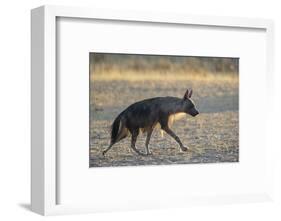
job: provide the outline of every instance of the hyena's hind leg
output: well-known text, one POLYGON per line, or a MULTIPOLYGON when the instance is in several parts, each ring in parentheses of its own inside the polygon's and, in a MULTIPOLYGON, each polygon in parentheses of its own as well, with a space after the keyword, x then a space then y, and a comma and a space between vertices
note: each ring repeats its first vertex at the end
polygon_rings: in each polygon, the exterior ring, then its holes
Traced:
POLYGON ((111 149, 113 145, 120 141, 128 136, 128 129, 124 127, 125 128, 122 128, 120 133, 118 135, 115 141, 113 143, 111 140, 110 146, 109 144, 108 148, 104 151, 102 153, 104 157, 106 153, 111 149))
POLYGON ((111 149, 114 144, 115 143, 111 143, 107 149, 102 152, 102 153, 104 157, 106 153, 111 149))
POLYGON ((149 150, 149 144, 150 140, 153 130, 153 128, 149 129, 148 128, 147 135, 145 145, 146 149, 146 153, 147 155, 151 155, 152 154, 149 150))
POLYGON ((132 130, 131 132, 132 136, 131 141, 131 148, 138 154, 144 156, 145 156, 147 155, 141 152, 137 149, 136 149, 135 145, 137 140, 137 137, 139 133, 139 132, 138 128, 137 130, 132 130))

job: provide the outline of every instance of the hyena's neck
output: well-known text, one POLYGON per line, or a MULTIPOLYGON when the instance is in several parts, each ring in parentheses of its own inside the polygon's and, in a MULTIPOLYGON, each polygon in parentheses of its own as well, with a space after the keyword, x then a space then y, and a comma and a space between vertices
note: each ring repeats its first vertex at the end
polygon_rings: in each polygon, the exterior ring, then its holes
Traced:
POLYGON ((183 100, 179 98, 174 97, 171 103, 172 103, 171 109, 171 113, 174 113, 175 114, 184 112, 183 100))
POLYGON ((185 111, 184 113, 183 100, 178 98, 175 98, 171 99, 170 107, 171 107, 169 112, 168 119, 168 124, 170 128, 174 122, 186 116, 186 115, 185 111))

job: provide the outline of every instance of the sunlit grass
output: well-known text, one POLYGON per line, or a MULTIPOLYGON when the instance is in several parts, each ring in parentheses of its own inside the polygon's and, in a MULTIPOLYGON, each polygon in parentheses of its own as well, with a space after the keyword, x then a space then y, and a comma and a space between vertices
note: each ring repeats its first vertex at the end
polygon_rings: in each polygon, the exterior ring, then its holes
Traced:
POLYGON ((223 73, 201 72, 189 72, 183 71, 171 72, 149 71, 145 72, 133 71, 129 71, 109 70, 107 71, 100 71, 92 72, 90 76, 91 81, 115 81, 113 80, 121 81, 119 80, 128 81, 145 81, 150 80, 161 81, 190 80, 203 81, 212 82, 216 81, 238 83, 239 78, 236 73, 223 73))

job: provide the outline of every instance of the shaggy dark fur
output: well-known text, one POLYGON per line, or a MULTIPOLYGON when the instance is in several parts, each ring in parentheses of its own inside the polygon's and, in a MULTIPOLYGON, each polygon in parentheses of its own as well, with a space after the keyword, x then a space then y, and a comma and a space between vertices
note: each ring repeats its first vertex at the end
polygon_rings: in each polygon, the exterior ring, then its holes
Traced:
POLYGON ((141 155, 147 155, 151 154, 149 150, 148 146, 152 132, 156 125, 160 124, 161 129, 174 138, 176 142, 180 145, 181 150, 186 151, 189 149, 184 147, 178 136, 170 129, 169 125, 169 121, 171 117, 179 113, 185 113, 190 115, 194 117, 199 113, 191 99, 192 91, 187 90, 183 98, 171 97, 159 97, 148 99, 134 103, 127 108, 117 116, 112 125, 111 132, 111 141, 109 146, 103 153, 104 156, 108 150, 116 143, 125 138, 130 134, 132 135, 131 140, 131 148, 137 153, 141 155), (140 130, 147 133, 146 143, 145 144, 146 150, 146 154, 143 153, 136 149, 135 144, 140 130))

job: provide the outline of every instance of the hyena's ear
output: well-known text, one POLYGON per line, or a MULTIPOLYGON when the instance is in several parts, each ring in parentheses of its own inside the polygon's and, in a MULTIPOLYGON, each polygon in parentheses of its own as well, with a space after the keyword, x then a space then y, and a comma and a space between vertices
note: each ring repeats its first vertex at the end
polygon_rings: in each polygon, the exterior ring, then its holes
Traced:
POLYGON ((188 97, 191 98, 193 91, 194 90, 190 89, 188 97))
POLYGON ((188 88, 184 96, 184 99, 191 98, 193 91, 192 89, 188 90, 188 88))

